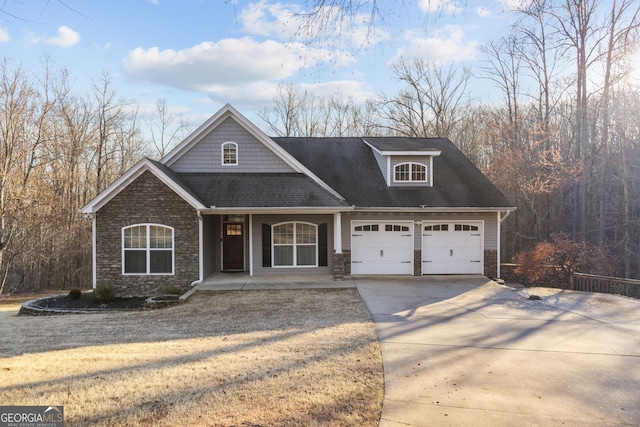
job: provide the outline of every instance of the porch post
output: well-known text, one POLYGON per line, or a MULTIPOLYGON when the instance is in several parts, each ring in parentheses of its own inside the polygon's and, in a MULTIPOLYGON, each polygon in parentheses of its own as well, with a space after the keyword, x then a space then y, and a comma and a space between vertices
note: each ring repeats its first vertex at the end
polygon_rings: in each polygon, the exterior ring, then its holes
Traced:
POLYGON ((253 277, 253 221, 253 214, 248 214, 249 219, 248 224, 249 233, 248 231, 249 249, 248 247, 249 253, 249 275, 253 277))
POLYGON ((344 272, 345 268, 344 261, 344 254, 342 253, 341 224, 341 214, 341 212, 334 213, 334 238, 333 269, 333 280, 344 280, 344 272))
POLYGON ((342 253, 341 226, 341 214, 342 213, 338 212, 334 214, 334 252, 340 254, 342 253))

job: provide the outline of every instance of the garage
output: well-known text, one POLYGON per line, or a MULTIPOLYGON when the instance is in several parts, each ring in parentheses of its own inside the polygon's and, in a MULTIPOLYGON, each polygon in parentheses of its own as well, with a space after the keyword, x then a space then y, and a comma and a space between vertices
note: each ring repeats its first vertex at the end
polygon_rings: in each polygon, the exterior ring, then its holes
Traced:
POLYGON ((484 234, 482 221, 430 222, 424 221, 422 225, 422 274, 484 274, 483 250, 484 234))
POLYGON ((413 221, 392 222, 354 221, 351 224, 351 273, 355 275, 369 274, 374 275, 413 275, 413 221))

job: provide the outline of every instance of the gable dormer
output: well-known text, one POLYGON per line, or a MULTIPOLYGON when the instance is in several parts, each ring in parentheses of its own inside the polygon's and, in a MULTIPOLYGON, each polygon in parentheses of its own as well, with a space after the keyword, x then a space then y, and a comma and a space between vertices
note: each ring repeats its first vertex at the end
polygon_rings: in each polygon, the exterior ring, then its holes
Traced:
POLYGON ((434 158, 440 155, 441 151, 429 147, 429 139, 389 138, 368 138, 363 140, 372 150, 380 171, 389 187, 398 186, 433 186, 433 166, 434 158))

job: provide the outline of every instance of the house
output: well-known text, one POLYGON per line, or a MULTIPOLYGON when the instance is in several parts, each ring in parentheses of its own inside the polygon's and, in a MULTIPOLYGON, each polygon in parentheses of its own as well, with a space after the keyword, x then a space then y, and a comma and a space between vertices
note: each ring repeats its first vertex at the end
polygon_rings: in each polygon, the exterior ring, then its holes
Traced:
POLYGON ((93 283, 111 282, 121 295, 151 295, 169 287, 189 288, 216 272, 245 272, 251 275, 288 274, 332 274, 336 280, 353 275, 481 274, 499 278, 500 223, 514 208, 506 198, 447 138, 270 138, 230 105, 224 106, 160 161, 142 160, 81 209, 93 221, 93 283))

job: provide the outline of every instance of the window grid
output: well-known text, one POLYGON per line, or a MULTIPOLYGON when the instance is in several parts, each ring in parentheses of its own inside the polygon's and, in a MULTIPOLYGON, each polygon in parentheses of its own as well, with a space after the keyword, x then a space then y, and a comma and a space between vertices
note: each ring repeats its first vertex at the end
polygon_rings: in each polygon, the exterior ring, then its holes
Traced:
POLYGON ((427 169, 425 165, 417 163, 404 163, 394 166, 394 181, 399 182, 427 182, 427 169))
POLYGON ((290 222, 288 223, 274 225, 272 234, 273 244, 273 255, 272 267, 313 267, 317 266, 317 225, 298 222, 290 222))
POLYGON ((165 274, 172 275, 174 267, 173 264, 173 228, 164 226, 149 224, 142 224, 122 228, 122 273, 126 275, 148 275, 165 274))
POLYGON ((227 142, 222 145, 222 165, 237 165, 238 163, 237 148, 237 144, 232 142, 227 142))

